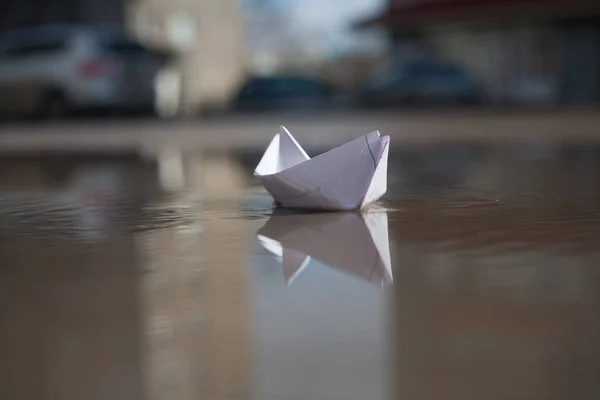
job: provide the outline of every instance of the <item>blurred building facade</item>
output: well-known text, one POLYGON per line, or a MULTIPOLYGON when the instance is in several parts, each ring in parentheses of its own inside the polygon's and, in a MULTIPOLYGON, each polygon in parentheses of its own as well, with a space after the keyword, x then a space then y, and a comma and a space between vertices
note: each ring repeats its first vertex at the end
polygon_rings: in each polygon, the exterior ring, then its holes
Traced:
POLYGON ((177 56, 171 72, 177 81, 179 110, 185 113, 192 113, 204 107, 221 107, 227 102, 234 89, 238 86, 243 70, 243 39, 241 15, 236 0, 198 0, 191 2, 184 0, 30 0, 21 1, 9 0, 3 4, 3 12, 0 18, 0 31, 18 27, 42 24, 67 23, 123 28, 131 32, 142 41, 174 52, 177 56))
POLYGON ((359 23, 358 28, 380 27, 387 30, 392 43, 390 52, 395 66, 415 57, 431 57, 455 63, 469 71, 484 87, 491 101, 502 103, 572 104, 596 103, 600 101, 600 0, 575 0, 568 2, 556 0, 390 0, 387 8, 380 14, 359 23))
POLYGON ((387 64, 387 57, 383 55, 363 54, 359 53, 357 54, 351 54, 340 57, 324 62, 320 71, 324 80, 336 87, 343 88, 351 88, 358 87, 366 82, 372 76, 387 64))
POLYGON ((173 1, 159 0, 138 0, 129 7, 128 14, 129 26, 140 37, 152 42, 167 46, 177 51, 180 56, 180 67, 182 83, 182 105, 185 112, 191 113, 200 108, 218 108, 224 106, 240 82, 243 72, 243 36, 241 15, 236 0, 215 1, 207 0, 197 0, 193 2, 182 0, 173 1))

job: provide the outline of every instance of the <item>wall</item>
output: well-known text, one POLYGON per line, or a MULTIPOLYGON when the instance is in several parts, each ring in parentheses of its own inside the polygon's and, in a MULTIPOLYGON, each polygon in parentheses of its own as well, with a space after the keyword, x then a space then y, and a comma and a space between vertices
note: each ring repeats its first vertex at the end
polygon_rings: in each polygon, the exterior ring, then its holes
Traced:
POLYGON ((561 32, 555 27, 540 27, 523 25, 517 27, 473 30, 465 27, 442 27, 429 29, 426 34, 426 39, 431 45, 433 51, 443 59, 456 63, 471 72, 487 90, 490 100, 495 102, 552 104, 558 101, 559 79, 557 68, 561 32))
POLYGON ((133 31, 143 38, 151 42, 175 49, 179 55, 179 62, 177 68, 183 81, 181 97, 182 110, 186 113, 193 113, 204 107, 223 107, 239 84, 243 73, 243 38, 241 17, 237 2, 230 0, 219 1, 201 0, 190 3, 179 0, 172 1, 156 0, 140 0, 128 9, 128 20, 133 31), (187 38, 184 44, 179 38, 187 38))

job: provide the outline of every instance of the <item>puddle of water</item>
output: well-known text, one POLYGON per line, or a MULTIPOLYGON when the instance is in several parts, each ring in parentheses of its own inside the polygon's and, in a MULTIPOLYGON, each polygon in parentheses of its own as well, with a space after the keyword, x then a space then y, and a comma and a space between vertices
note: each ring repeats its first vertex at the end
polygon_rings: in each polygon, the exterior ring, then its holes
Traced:
POLYGON ((235 154, 211 155, 185 154, 175 161, 172 151, 156 160, 16 159, 0 161, 0 314, 5 328, 0 334, 0 398, 257 399, 391 399, 434 398, 457 399, 547 399, 596 398, 600 393, 599 245, 600 237, 600 151, 588 148, 463 148, 410 148, 390 156, 389 193, 385 201, 365 215, 353 213, 295 213, 272 209, 272 200, 252 180, 243 159, 235 154), (161 158, 178 167, 172 175, 161 158))

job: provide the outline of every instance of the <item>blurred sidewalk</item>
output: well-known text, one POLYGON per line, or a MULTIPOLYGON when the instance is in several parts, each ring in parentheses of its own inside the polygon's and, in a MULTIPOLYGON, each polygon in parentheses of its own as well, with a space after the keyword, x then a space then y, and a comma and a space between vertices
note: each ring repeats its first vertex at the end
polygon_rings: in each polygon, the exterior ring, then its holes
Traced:
POLYGON ((7 124, 0 126, 0 152, 35 152, 56 151, 111 152, 152 151, 170 145, 186 149, 219 150, 235 149, 240 150, 262 150, 281 125, 285 125, 297 138, 300 143, 308 149, 323 150, 376 129, 392 137, 392 146, 414 143, 446 143, 459 142, 481 143, 543 141, 600 141, 600 112, 596 109, 556 110, 499 110, 382 112, 348 112, 332 114, 306 115, 282 115, 223 116, 200 120, 164 121, 160 120, 96 120, 33 124, 7 124))

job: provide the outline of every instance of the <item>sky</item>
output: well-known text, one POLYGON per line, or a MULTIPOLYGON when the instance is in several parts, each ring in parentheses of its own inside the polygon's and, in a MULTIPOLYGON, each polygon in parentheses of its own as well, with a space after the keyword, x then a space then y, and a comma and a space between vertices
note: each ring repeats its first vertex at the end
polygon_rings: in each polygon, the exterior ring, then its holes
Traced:
POLYGON ((381 46, 381 39, 366 32, 356 32, 351 29, 351 25, 358 20, 374 15, 385 5, 386 1, 382 0, 282 0, 288 2, 291 11, 300 26, 305 26, 309 29, 314 29, 325 34, 321 37, 326 41, 327 48, 333 52, 355 49, 371 50, 375 46, 381 46))
POLYGON ((385 45, 380 32, 356 31, 351 28, 352 24, 364 18, 377 14, 386 4, 388 0, 246 0, 246 5, 251 8, 257 4, 274 8, 291 20, 292 29, 302 37, 322 48, 330 55, 334 55, 351 51, 369 51, 378 52, 385 45))

